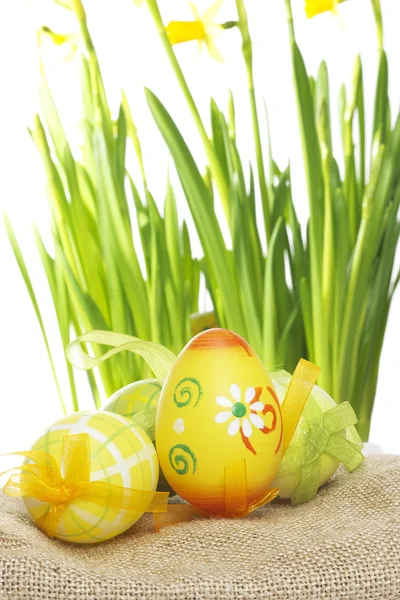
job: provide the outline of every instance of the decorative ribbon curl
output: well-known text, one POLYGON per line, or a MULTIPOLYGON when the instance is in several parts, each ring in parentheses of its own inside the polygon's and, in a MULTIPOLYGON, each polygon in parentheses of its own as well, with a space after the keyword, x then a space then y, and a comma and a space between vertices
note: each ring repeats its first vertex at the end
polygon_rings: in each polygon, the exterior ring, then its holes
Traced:
POLYGON ((59 465, 53 456, 47 452, 37 451, 19 452, 14 454, 30 459, 35 464, 26 464, 16 468, 20 473, 12 475, 4 487, 4 492, 9 496, 35 498, 40 501, 49 504, 49 510, 36 521, 37 526, 47 533, 50 537, 54 537, 63 514, 69 504, 77 498, 119 510, 124 510, 138 512, 163 512, 167 510, 168 493, 143 490, 138 490, 112 485, 102 481, 90 482, 91 467, 90 460, 90 442, 88 434, 78 434, 63 437, 62 463, 64 467, 65 477, 62 476, 59 465))
POLYGON ((352 471, 359 467, 364 458, 362 453, 357 444, 348 440, 343 433, 347 427, 354 426, 357 422, 357 417, 349 402, 345 402, 323 413, 319 405, 311 398, 304 412, 304 420, 301 426, 300 441, 292 444, 287 450, 280 465, 278 473, 295 471, 301 469, 300 481, 293 494, 292 503, 297 504, 306 502, 312 499, 318 490, 321 470, 321 459, 323 453, 327 454, 343 463, 348 471, 352 471))
POLYGON ((66 355, 70 363, 77 368, 84 370, 88 370, 98 366, 113 356, 121 352, 128 351, 140 356, 145 360, 152 370, 156 378, 164 380, 175 362, 176 356, 164 346, 151 342, 141 340, 135 337, 109 331, 95 330, 86 333, 71 342, 66 348, 66 355), (81 346, 85 343, 105 345, 113 348, 98 357, 91 357, 81 346))

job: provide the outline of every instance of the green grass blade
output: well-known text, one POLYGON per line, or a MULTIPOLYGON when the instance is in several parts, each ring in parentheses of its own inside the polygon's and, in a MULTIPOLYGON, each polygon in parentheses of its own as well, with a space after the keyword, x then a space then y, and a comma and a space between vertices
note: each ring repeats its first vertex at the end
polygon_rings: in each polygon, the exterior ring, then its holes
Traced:
POLYGON ((224 302, 224 307, 230 327, 238 333, 245 336, 246 332, 241 312, 234 298, 237 291, 237 286, 232 268, 232 264, 228 257, 221 231, 215 214, 210 209, 209 194, 192 156, 179 131, 166 110, 158 99, 150 90, 146 90, 146 97, 153 116, 171 152, 195 222, 202 244, 209 270, 213 272, 218 281, 220 292, 224 302))
POLYGON ((63 412, 66 414, 66 408, 61 391, 49 343, 41 313, 32 284, 21 250, 15 235, 8 216, 4 214, 4 221, 6 230, 13 252, 26 287, 36 316, 43 339, 53 375, 63 412))

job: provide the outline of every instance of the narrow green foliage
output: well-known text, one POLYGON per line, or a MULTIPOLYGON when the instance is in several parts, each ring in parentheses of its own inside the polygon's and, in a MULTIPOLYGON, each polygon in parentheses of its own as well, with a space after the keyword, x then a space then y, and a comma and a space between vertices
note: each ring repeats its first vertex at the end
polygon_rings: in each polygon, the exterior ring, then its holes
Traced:
MULTIPOLYGON (((53 374, 57 389, 64 413, 66 412, 66 408, 61 391, 48 339, 41 313, 27 268, 17 240, 8 217, 4 214, 4 221, 8 237, 15 257, 22 276, 34 309, 44 342, 53 374)), ((49 263, 49 270, 51 273, 51 266, 49 263)), ((54 278, 52 282, 54 285, 54 278)))
MULTIPOLYGON (((122 97, 116 121, 112 120, 96 55, 85 20, 80 24, 88 58, 81 56, 82 117, 84 142, 79 160, 74 157, 41 66, 40 94, 45 125, 39 116, 35 118, 32 137, 42 157, 47 177, 49 199, 53 223, 53 248, 47 251, 39 234, 35 232, 36 243, 48 281, 58 321, 62 344, 65 348, 74 338, 91 329, 111 330, 162 343, 178 353, 190 337, 190 316, 192 309, 197 312, 200 274, 197 261, 190 254, 185 257, 183 224, 179 221, 172 188, 168 183, 165 218, 161 216, 148 189, 140 144, 126 97, 122 97), (140 167, 144 192, 140 193, 127 171, 127 145, 132 143, 140 167), (139 239, 133 239, 136 226, 139 230, 139 239), (127 192, 126 179, 130 182, 131 196, 127 192), (144 266, 140 263, 139 250, 144 257, 144 266)), ((113 357, 109 362, 98 365, 105 395, 109 395, 129 382, 150 376, 150 369, 140 357, 127 353, 113 357)), ((42 317, 22 256, 8 220, 6 220, 11 243, 31 298, 44 339, 57 385, 58 379, 42 317)), ((79 402, 72 366, 67 361, 66 366, 70 385, 71 409, 79 410, 79 402)), ((98 389, 93 373, 87 372, 95 406, 100 406, 102 391, 98 389)), ((98 357, 103 348, 93 343, 90 350, 98 357)))
MULTIPOLYGON (((368 438, 382 347, 391 301, 400 280, 400 274, 393 273, 400 232, 398 219, 400 199, 400 116, 393 127, 389 96, 389 66, 383 47, 381 0, 371 0, 377 28, 379 61, 372 123, 367 123, 368 110, 361 59, 357 56, 350 85, 339 89, 339 116, 333 117, 328 66, 323 61, 315 78, 308 73, 296 40, 290 0, 285 0, 299 129, 302 145, 309 219, 304 229, 298 220, 296 202, 303 196, 293 189, 290 166, 276 164, 265 104, 261 120, 253 70, 253 44, 245 0, 236 0, 238 19, 224 24, 224 29, 239 29, 248 88, 248 130, 253 136, 255 165, 242 156, 236 129, 237 109, 231 92, 226 113, 211 98, 209 124, 203 120, 166 33, 157 0, 147 0, 147 5, 202 142, 208 162, 203 170, 198 167, 182 134, 161 100, 146 89, 147 104, 171 153, 204 255, 194 259, 188 225, 179 218, 179 191, 168 180, 163 206, 153 198, 145 168, 145 159, 127 98, 123 95, 115 117, 108 103, 100 69, 81 1, 73 0, 73 10, 79 22, 85 51, 80 58, 80 84, 82 92, 82 151, 78 159, 69 143, 41 66, 40 94, 42 109, 30 132, 44 162, 52 217, 53 247, 47 250, 37 231, 35 237, 56 310, 63 346, 90 329, 115 331, 166 345, 177 355, 193 333, 217 323, 244 336, 269 368, 280 366, 292 372, 302 356, 321 366, 320 384, 340 402, 351 401, 359 419, 359 431, 364 439, 368 438), (213 314, 199 315, 199 296, 203 276, 213 307, 213 314), (127 160, 131 145, 139 166, 140 182, 129 175, 127 160), (332 140, 335 128, 340 127, 343 155, 335 157, 332 140), (367 149, 366 134, 369 124, 372 131, 371 147, 367 149), (221 206, 227 222, 221 223, 221 206)), ((96 361, 107 395, 130 381, 148 376, 150 371, 138 354, 129 353, 113 356, 109 362, 96 361)), ((10 224, 6 223, 11 243, 38 319, 51 361, 51 351, 31 281, 10 224)), ((67 363, 73 409, 79 405, 72 370, 67 363)), ((88 375, 96 407, 101 396, 92 373, 88 375)), ((88 347, 97 359, 105 352, 101 344, 93 342, 88 347)))

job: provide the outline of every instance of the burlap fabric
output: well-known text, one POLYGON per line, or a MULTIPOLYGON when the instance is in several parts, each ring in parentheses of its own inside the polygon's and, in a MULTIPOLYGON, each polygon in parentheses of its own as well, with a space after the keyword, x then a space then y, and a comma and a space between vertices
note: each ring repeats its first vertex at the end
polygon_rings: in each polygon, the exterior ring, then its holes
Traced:
POLYGON ((51 600, 206 599, 336 599, 383 600, 400 599, 400 456, 371 456, 358 471, 349 475, 342 473, 320 491, 317 498, 307 505, 293 507, 286 503, 274 503, 241 520, 202 519, 164 529, 158 534, 152 533, 152 516, 146 516, 127 533, 114 540, 96 546, 75 546, 50 540, 30 522, 21 501, 2 497, 0 507, 0 599, 51 600))

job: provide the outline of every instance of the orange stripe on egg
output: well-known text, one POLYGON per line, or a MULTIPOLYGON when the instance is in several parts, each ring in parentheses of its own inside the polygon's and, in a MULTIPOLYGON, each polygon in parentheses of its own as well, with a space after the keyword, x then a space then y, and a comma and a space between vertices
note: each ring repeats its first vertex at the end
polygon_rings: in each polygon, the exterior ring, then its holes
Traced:
MULTIPOLYGON (((250 406, 255 403, 259 401, 262 391, 262 387, 260 386, 255 388, 255 395, 252 401, 250 402, 250 406)), ((252 412, 254 412, 253 410, 252 412)))
POLYGON ((220 328, 210 329, 200 333, 188 344, 187 349, 196 349, 207 350, 216 349, 243 348, 248 356, 254 356, 255 354, 249 344, 240 336, 230 331, 220 328))
POLYGON ((273 414, 273 418, 272 422, 271 427, 269 427, 265 426, 261 431, 264 433, 268 433, 274 431, 276 427, 277 419, 276 411, 274 407, 270 404, 266 404, 264 407, 263 411, 262 411, 265 416, 268 412, 273 414))
POLYGON ((275 452, 276 455, 281 446, 283 438, 283 422, 280 404, 274 389, 269 386, 266 388, 274 400, 278 408, 279 413, 281 417, 281 428, 279 442, 275 452))

